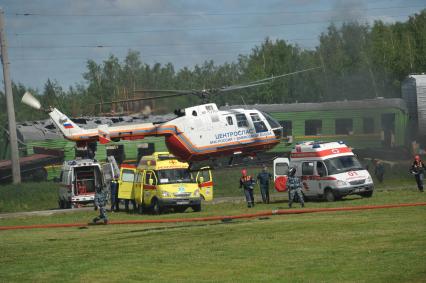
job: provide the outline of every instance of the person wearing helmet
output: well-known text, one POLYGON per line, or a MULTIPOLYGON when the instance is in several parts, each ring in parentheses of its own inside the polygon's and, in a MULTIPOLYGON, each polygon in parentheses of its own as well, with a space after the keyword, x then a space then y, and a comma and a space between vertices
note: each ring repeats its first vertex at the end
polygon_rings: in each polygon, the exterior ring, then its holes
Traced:
POLYGON ((297 194, 299 201, 301 205, 301 207, 304 207, 304 200, 302 192, 302 184, 300 178, 296 176, 296 168, 292 166, 289 170, 289 174, 287 182, 287 187, 289 194, 288 204, 290 209, 292 206, 292 204, 297 194))
POLYGON ((247 202, 247 206, 250 208, 254 206, 254 200, 253 191, 255 182, 252 177, 253 176, 247 175, 246 169, 244 169, 241 171, 242 175, 240 179, 240 188, 243 188, 244 190, 245 197, 247 202))
POLYGON ((410 171, 415 177, 415 178, 419 191, 422 192, 424 191, 423 182, 424 178, 425 166, 421 159, 419 155, 416 155, 412 164, 410 171))
POLYGON ((100 184, 97 184, 95 190, 95 196, 94 200, 95 210, 99 208, 100 215, 96 217, 93 219, 91 224, 96 224, 99 220, 103 220, 104 224, 108 224, 108 218, 107 216, 105 207, 107 202, 107 193, 108 193, 105 187, 100 184))

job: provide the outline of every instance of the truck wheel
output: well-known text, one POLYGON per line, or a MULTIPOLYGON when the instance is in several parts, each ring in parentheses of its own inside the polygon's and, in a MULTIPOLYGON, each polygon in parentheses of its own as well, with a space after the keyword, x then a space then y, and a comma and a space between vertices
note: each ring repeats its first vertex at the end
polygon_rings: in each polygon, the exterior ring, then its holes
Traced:
POLYGON ((196 212, 200 212, 201 210, 201 204, 197 205, 192 206, 193 211, 196 212))
POLYGON ((152 208, 153 214, 157 215, 161 214, 163 209, 160 204, 158 200, 156 198, 154 199, 153 200, 152 208))
POLYGON ((336 198, 332 190, 330 189, 326 189, 324 193, 324 199, 328 202, 332 202, 336 200, 336 198))
POLYGON ((361 193, 361 196, 366 198, 370 198, 373 194, 373 191, 369 191, 361 193))

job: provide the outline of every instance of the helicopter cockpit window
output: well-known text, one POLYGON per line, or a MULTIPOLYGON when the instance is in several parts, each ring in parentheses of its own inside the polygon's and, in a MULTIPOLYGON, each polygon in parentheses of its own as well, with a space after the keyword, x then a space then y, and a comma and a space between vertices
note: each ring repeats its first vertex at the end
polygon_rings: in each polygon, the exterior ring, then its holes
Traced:
POLYGON ((268 130, 264 122, 262 121, 257 113, 251 113, 250 115, 253 122, 253 124, 255 128, 256 133, 267 132, 268 130))
POLYGON ((248 121, 245 114, 236 114, 237 126, 240 127, 248 127, 248 121))
POLYGON ((228 125, 233 125, 233 121, 232 116, 228 116, 226 117, 228 125))
POLYGON ((271 127, 273 129, 277 128, 281 128, 281 126, 278 121, 277 121, 268 114, 264 112, 262 112, 263 116, 264 116, 271 127))

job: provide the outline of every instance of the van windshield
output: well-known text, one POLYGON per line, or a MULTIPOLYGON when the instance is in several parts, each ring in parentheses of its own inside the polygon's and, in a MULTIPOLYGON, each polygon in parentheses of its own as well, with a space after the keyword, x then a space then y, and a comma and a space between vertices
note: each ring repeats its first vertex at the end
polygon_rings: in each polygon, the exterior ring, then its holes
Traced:
POLYGON ((340 156, 342 157, 338 157, 325 160, 324 162, 328 170, 328 174, 330 175, 342 173, 350 171, 360 170, 364 169, 361 164, 355 156, 340 156))
POLYGON ((188 169, 166 169, 164 170, 160 170, 156 171, 157 177, 158 175, 159 184, 183 183, 194 183, 195 181, 192 175, 188 169))

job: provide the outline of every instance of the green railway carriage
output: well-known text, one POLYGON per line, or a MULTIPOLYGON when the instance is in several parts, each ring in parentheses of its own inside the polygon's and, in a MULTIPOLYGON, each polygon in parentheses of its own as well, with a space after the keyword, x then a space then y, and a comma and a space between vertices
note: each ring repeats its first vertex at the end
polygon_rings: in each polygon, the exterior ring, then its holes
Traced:
POLYGON ((268 105, 254 105, 255 108, 268 113, 280 122, 283 127, 284 133, 283 142, 272 150, 275 152, 286 152, 290 151, 294 144, 301 141, 312 140, 333 141, 342 140, 354 148, 359 149, 376 149, 398 147, 402 147, 408 145, 410 141, 409 136, 408 120, 409 118, 407 108, 404 100, 395 98, 391 99, 386 99, 380 98, 376 99, 315 103, 270 104, 268 105))

